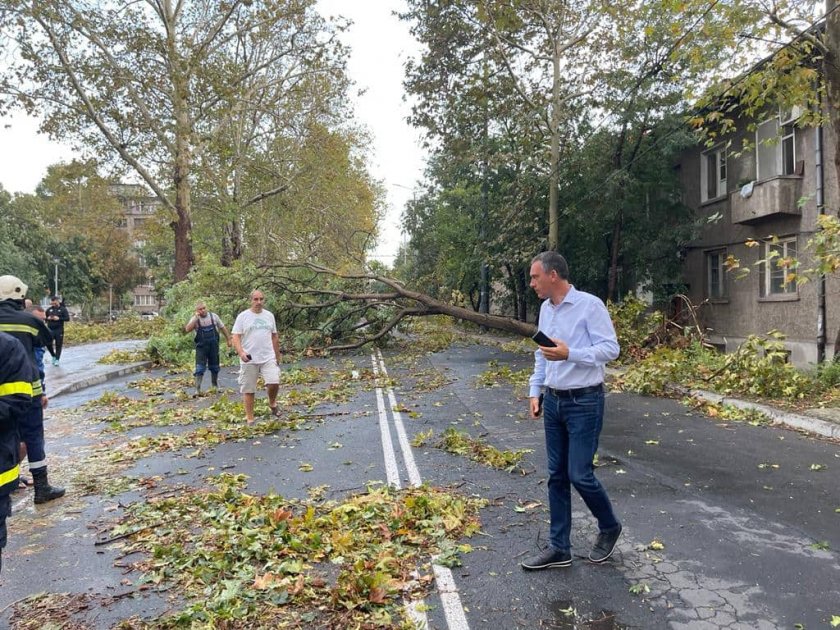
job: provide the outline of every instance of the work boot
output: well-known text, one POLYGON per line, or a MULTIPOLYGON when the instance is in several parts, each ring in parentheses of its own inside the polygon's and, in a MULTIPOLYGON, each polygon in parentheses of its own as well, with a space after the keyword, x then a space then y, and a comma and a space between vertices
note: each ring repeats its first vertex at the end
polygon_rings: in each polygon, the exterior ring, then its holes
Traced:
POLYGON ((211 373, 211 385, 213 389, 218 389, 218 373, 211 373))
POLYGON ((201 386, 203 378, 203 374, 199 375, 195 375, 195 381, 196 395, 199 395, 201 392, 201 386))
POLYGON ((65 495, 65 489, 61 487, 54 487, 49 484, 46 466, 31 470, 33 477, 35 489, 34 502, 38 504, 44 503, 61 497, 65 495))

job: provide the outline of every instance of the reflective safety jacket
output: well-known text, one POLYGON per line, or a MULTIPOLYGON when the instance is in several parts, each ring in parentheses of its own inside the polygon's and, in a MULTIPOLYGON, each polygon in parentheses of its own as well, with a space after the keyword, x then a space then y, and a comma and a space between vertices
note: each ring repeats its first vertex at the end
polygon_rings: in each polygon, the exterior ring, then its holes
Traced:
POLYGON ((9 494, 17 483, 19 472, 19 444, 20 440, 18 428, 19 418, 28 412, 33 394, 32 382, 37 374, 32 366, 29 354, 20 342, 8 334, 0 333, 0 401, 0 496, 9 494))
POLYGON ((50 354, 54 356, 53 338, 45 323, 30 313, 22 310, 16 300, 0 300, 0 332, 5 332, 19 340, 24 347, 28 356, 35 375, 31 382, 34 396, 39 396, 44 392, 41 380, 37 373, 37 365, 34 351, 34 347, 45 347, 50 354))

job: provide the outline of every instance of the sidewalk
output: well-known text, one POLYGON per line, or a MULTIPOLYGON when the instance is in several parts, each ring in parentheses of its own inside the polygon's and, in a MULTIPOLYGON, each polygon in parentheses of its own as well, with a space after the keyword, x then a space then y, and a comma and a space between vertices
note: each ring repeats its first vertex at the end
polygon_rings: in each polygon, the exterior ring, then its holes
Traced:
POLYGON ((103 357, 114 350, 132 351, 141 349, 146 345, 146 340, 123 340, 64 347, 59 366, 52 366, 49 354, 45 354, 45 374, 48 398, 52 398, 102 383, 126 374, 143 370, 151 366, 151 360, 126 364, 102 364, 97 362, 103 357))

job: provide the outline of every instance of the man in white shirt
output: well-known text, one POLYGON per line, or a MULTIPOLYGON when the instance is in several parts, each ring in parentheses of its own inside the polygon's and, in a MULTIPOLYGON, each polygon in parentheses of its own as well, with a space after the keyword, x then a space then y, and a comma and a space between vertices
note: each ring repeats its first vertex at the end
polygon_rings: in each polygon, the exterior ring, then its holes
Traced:
POLYGON ((530 381, 530 416, 537 419, 543 412, 547 451, 550 522, 549 547, 540 554, 520 563, 525 570, 535 570, 570 566, 572 562, 570 537, 572 512, 570 490, 573 485, 598 522, 599 535, 588 559, 594 563, 605 562, 612 554, 622 530, 606 491, 594 475, 593 459, 597 451, 604 413, 604 396, 603 385, 605 364, 619 355, 619 347, 613 325, 604 303, 595 296, 576 289, 569 281, 569 269, 564 257, 550 250, 535 257, 530 268, 531 286, 543 302, 540 310, 539 327, 553 342, 553 346, 541 346, 535 353, 535 369, 530 381))
POLYGON ((279 364, 281 356, 275 319, 272 313, 263 308, 265 299, 262 291, 254 290, 250 295, 251 307, 237 316, 231 332, 234 347, 240 359, 240 371, 238 380, 243 397, 247 422, 254 423, 254 405, 256 388, 258 377, 262 374, 266 387, 270 410, 273 416, 278 416, 276 401, 279 385, 279 364))

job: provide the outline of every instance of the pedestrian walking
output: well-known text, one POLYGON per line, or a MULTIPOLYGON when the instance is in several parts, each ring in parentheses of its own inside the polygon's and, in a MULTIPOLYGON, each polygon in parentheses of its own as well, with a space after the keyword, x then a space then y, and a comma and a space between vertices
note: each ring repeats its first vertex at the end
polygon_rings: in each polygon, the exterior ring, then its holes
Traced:
POLYGON ((550 521, 549 547, 540 554, 521 563, 524 570, 535 570, 571 566, 571 485, 575 488, 599 524, 599 536, 589 555, 590 562, 601 563, 612 555, 622 530, 605 489, 595 476, 593 460, 597 450, 604 414, 604 379, 605 363, 618 357, 619 347, 613 325, 604 303, 595 296, 576 289, 569 281, 569 269, 566 261, 558 252, 542 252, 533 259, 530 270, 531 286, 542 301, 539 317, 539 328, 555 345, 542 344, 535 352, 535 368, 530 380, 530 416, 537 419, 543 413, 547 454, 550 521))
POLYGON ((56 295, 51 296, 51 305, 46 311, 46 319, 48 327, 54 339, 55 353, 52 360, 53 366, 58 366, 62 352, 64 336, 64 324, 70 320, 69 313, 62 299, 56 295))
POLYGON ((66 489, 49 485, 45 448, 43 413, 48 404, 47 396, 43 392, 43 383, 37 372, 35 348, 44 347, 54 356, 52 337, 46 325, 34 315, 23 310, 26 291, 28 287, 17 277, 6 275, 0 278, 0 332, 5 332, 16 338, 25 347, 32 370, 32 398, 28 411, 19 422, 20 440, 25 443, 29 467, 35 487, 34 502, 39 504, 64 496, 66 489))
POLYGON ((273 416, 278 416, 276 401, 279 384, 279 364, 281 356, 275 319, 273 314, 264 308, 264 293, 255 289, 250 295, 251 307, 237 316, 231 332, 234 347, 240 359, 239 383, 245 407, 246 419, 249 424, 254 422, 254 405, 256 388, 258 377, 262 376, 266 386, 269 408, 273 416))
POLYGON ((2 550, 6 547, 7 537, 6 519, 11 515, 12 507, 10 493, 17 489, 19 474, 19 424, 30 408, 33 393, 32 382, 35 378, 31 361, 25 348, 20 342, 9 334, 0 332, 0 356, 4 357, 0 365, 0 570, 2 570, 2 550))
POLYGON ((186 333, 195 331, 195 369, 194 373, 196 394, 200 394, 204 372, 209 369, 211 376, 211 387, 214 389, 218 388, 218 374, 220 369, 219 350, 219 332, 224 335, 228 347, 232 347, 232 338, 217 314, 208 311, 207 306, 203 301, 198 301, 195 307, 195 314, 185 326, 186 333))

